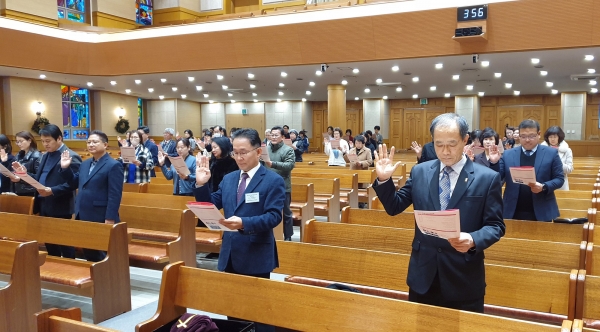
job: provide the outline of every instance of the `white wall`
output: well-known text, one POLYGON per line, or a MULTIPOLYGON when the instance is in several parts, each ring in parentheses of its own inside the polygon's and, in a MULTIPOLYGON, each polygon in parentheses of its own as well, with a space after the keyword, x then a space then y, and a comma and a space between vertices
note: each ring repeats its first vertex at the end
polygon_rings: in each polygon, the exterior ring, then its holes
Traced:
POLYGON ((124 119, 128 120, 130 124, 130 130, 137 128, 138 114, 138 98, 130 96, 103 91, 93 91, 94 109, 94 118, 90 128, 100 130, 110 136, 113 135, 123 135, 116 132, 114 128, 118 120, 118 115, 117 111, 122 107, 125 112, 124 119))
POLYGON ((149 101, 147 103, 147 124, 150 130, 150 136, 162 136, 165 128, 176 128, 176 99, 169 99, 171 100, 149 101))
POLYGON ((174 128, 183 137, 184 130, 189 129, 193 132, 195 136, 199 136, 201 132, 201 104, 196 102, 178 99, 176 103, 176 116, 177 122, 174 128))
POLYGON ((91 8, 92 12, 99 12, 123 18, 134 21, 136 20, 136 12, 135 1, 111 0, 92 0, 91 8))
POLYGON ((225 104, 221 103, 215 103, 211 104, 201 104, 201 123, 203 129, 216 126, 217 125, 224 126, 226 125, 225 118, 225 104))
POLYGON ((256 103, 252 102, 248 103, 241 102, 237 102, 233 104, 229 103, 225 104, 225 114, 242 114, 242 109, 247 109, 248 114, 264 114, 265 103, 256 103))
POLYGON ((59 19, 58 18, 57 5, 57 0, 4 0, 0 5, 4 4, 4 7, 0 7, 0 9, 6 9, 28 14, 39 16, 55 20, 59 19))
POLYGON ((265 103, 266 124, 265 128, 271 128, 275 126, 279 126, 288 125, 292 129, 301 130, 303 125, 302 120, 302 111, 303 109, 302 102, 282 101, 284 102, 265 103))
POLYGON ((586 99, 587 95, 584 91, 579 93, 563 93, 561 97, 562 111, 562 120, 561 127, 565 133, 565 140, 580 140, 584 139, 585 117, 586 99))
POLYGON ((455 113, 460 115, 464 117, 469 125, 469 129, 472 130, 479 128, 480 105, 478 96, 455 96, 455 113))
MULTIPOLYGON (((364 118, 362 131, 371 130, 372 132, 375 125, 381 125, 381 105, 382 99, 363 99, 363 114, 364 118)), ((388 127, 389 130, 389 124, 388 127)), ((382 129, 383 132, 383 126, 382 129)))

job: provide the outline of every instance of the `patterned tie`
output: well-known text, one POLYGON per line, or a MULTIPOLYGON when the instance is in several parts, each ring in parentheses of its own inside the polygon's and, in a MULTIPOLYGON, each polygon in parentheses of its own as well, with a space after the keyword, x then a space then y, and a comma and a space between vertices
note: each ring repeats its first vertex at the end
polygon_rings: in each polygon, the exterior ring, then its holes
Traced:
POLYGON ((91 173, 95 167, 97 162, 97 160, 93 159, 93 160, 90 166, 89 173, 87 174, 91 174, 91 173))
POLYGON ((439 184, 439 195, 441 210, 446 210, 450 200, 451 196, 451 185, 450 181, 449 174, 453 172, 453 168, 446 166, 443 171, 443 174, 439 184))
POLYGON ((249 177, 247 173, 243 172, 241 176, 242 179, 240 184, 238 188, 237 195, 237 203, 239 203, 246 189, 246 182, 248 178, 249 177))
POLYGON ((532 152, 532 150, 526 150, 525 152, 526 156, 531 156, 532 152))

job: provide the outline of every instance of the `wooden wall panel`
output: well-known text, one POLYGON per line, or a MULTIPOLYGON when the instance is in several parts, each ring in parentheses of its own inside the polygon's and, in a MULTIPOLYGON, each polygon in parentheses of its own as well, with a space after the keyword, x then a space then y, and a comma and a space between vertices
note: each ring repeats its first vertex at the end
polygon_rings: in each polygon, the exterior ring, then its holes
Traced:
POLYGON ((245 115, 239 114, 226 114, 226 128, 231 128, 235 127, 240 128, 252 128, 256 129, 260 134, 265 132, 265 114, 249 114, 245 115))
POLYGON ((599 141, 600 139, 599 118, 598 120, 599 104, 591 104, 593 105, 588 104, 586 108, 586 122, 585 135, 584 139, 588 140, 599 141))
POLYGON ((561 105, 548 105, 550 106, 546 106, 546 112, 547 120, 546 124, 548 129, 551 126, 561 126, 561 105))
POLYGON ((401 108, 391 108, 390 111, 390 127, 389 142, 390 146, 395 146, 396 149, 407 148, 404 143, 402 134, 404 129, 403 127, 404 121, 404 110, 401 108))
POLYGON ((495 130, 499 130, 501 128, 497 128, 496 123, 496 107, 494 106, 481 106, 480 109, 480 122, 479 129, 482 129, 488 127, 495 128, 495 130))

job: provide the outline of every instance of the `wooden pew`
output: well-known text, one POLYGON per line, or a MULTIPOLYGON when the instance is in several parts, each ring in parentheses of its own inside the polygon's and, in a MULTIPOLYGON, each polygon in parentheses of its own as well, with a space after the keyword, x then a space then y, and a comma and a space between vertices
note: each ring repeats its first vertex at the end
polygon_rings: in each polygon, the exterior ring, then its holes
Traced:
MULTIPOLYGON (((297 184, 306 185, 312 183, 314 187, 314 194, 322 194, 321 197, 325 199, 314 203, 314 214, 320 216, 327 216, 329 222, 339 222, 340 218, 340 179, 323 179, 301 178, 296 178, 292 177, 292 184, 297 184), (324 195, 328 195, 326 199, 324 195)), ((300 206, 293 201, 290 208, 299 208, 300 206)))
MULTIPOLYGON (((318 286, 325 286, 334 282, 339 282, 352 285, 365 294, 408 300, 408 288, 406 281, 410 255, 357 249, 300 243, 277 243, 280 267, 273 272, 289 275, 287 281, 318 286)), ((486 263, 486 279, 485 314, 505 315, 520 319, 537 319, 558 324, 564 319, 573 319, 575 312, 575 303, 577 270, 566 272, 547 271, 495 265, 486 263)), ((487 330, 479 326, 477 330, 487 330)))
MULTIPOLYGON (((370 206, 372 198, 376 196, 375 191, 371 187, 376 178, 376 174, 374 169, 364 170, 351 170, 348 168, 334 168, 326 166, 325 167, 316 169, 313 166, 312 168, 302 167, 295 168, 292 172, 292 176, 303 176, 302 173, 310 172, 311 175, 316 172, 326 174, 331 174, 335 175, 340 174, 358 174, 358 202, 362 203, 366 203, 370 206)), ((341 188, 342 194, 345 190, 341 188)))
MULTIPOLYGON (((530 240, 507 238, 501 238, 498 242, 485 250, 486 262, 492 264, 506 265, 518 267, 560 271, 569 271, 573 269, 582 269, 585 265, 585 255, 587 242, 583 241, 577 244, 530 240)), ((412 242, 414 235, 414 229, 407 229, 357 225, 327 223, 310 220, 306 225, 301 242, 334 246, 408 254, 412 252, 412 242)))
POLYGON ((0 274, 9 275, 9 283, 0 289, 0 331, 33 331, 35 328, 35 320, 33 315, 42 309, 41 294, 40 267, 45 261, 46 255, 38 252, 38 243, 34 241, 23 243, 4 240, 0 242, 0 274))
POLYGON ((594 275, 588 275, 585 270, 580 270, 577 279, 577 298, 575 318, 583 321, 576 323, 579 327, 588 327, 585 329, 580 329, 577 331, 598 331, 600 328, 600 307, 598 304, 598 299, 600 299, 600 276, 594 275))
POLYGON ((196 219, 192 211, 188 210, 132 206, 121 204, 119 214, 122 221, 127 223, 127 231, 132 237, 129 244, 129 256, 131 265, 152 268, 162 268, 166 264, 182 260, 188 266, 196 267, 196 250, 195 233, 196 219))
POLYGON ((142 193, 146 193, 148 189, 148 183, 139 183, 141 184, 135 183, 124 183, 123 188, 123 192, 142 193))
POLYGON ((37 329, 34 331, 41 332, 117 332, 117 330, 105 328, 96 325, 85 323, 81 321, 81 309, 79 308, 59 309, 55 308, 44 310, 35 314, 35 318, 37 325, 37 329))
POLYGON ((311 183, 306 185, 296 184, 292 184, 291 198, 291 202, 294 202, 292 210, 293 214, 293 218, 294 226, 300 226, 300 234, 302 234, 304 228, 305 222, 311 219, 314 219, 314 185, 311 183))
MULTIPOLYGON (((304 172, 297 170, 292 172, 292 177, 319 179, 332 179, 339 178, 340 182, 340 207, 351 206, 349 207, 358 208, 359 197, 358 193, 359 187, 358 174, 353 172, 352 170, 348 173, 342 171, 335 173, 321 173, 320 171, 304 172)), ((330 195, 317 193, 315 196, 315 201, 322 201, 328 199, 330 195)))
MULTIPOLYGON (((127 247, 127 225, 123 223, 112 225, 98 223, 18 214, 0 213, 0 236, 22 240, 35 240, 39 242, 50 243, 106 251, 108 257, 100 262, 91 262, 48 256, 45 263, 40 267, 40 274, 43 288, 92 298, 93 320, 96 323, 131 310, 130 280, 127 247)), ((4 276, 0 276, 0 280, 8 280, 4 276)))
POLYGON ((403 331, 443 330, 464 331, 472 331, 474 326, 491 331, 559 331, 559 327, 477 314, 389 299, 277 281, 198 269, 189 268, 177 263, 168 266, 164 269, 157 312, 152 318, 135 326, 137 332, 147 332, 152 331, 179 318, 189 308, 216 313, 299 331, 397 331, 401 325, 403 331), (235 294, 236 305, 231 305, 231 294, 235 294), (303 319, 289 319, 292 312, 303 319), (261 299, 262 306, 256 306, 257 299, 261 299))
POLYGON ((33 211, 34 197, 26 196, 4 195, 0 195, 0 212, 24 214, 32 215, 33 211))
POLYGON ((146 185, 148 188, 146 192, 152 194, 173 195, 173 184, 166 184, 150 183, 146 185))

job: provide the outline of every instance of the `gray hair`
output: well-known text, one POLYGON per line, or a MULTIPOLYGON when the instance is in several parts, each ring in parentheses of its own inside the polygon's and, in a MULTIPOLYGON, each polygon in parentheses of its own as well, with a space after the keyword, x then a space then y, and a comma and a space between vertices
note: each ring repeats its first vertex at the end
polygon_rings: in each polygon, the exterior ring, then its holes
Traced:
POLYGON ((175 130, 172 128, 167 128, 163 131, 166 132, 167 132, 171 134, 171 135, 175 135, 175 130))
POLYGON ((432 138, 434 132, 436 128, 441 127, 449 127, 452 123, 456 123, 459 129, 459 133, 462 139, 464 139, 468 133, 469 127, 467 122, 465 118, 455 113, 445 113, 436 117, 432 122, 430 127, 430 131, 432 138))

